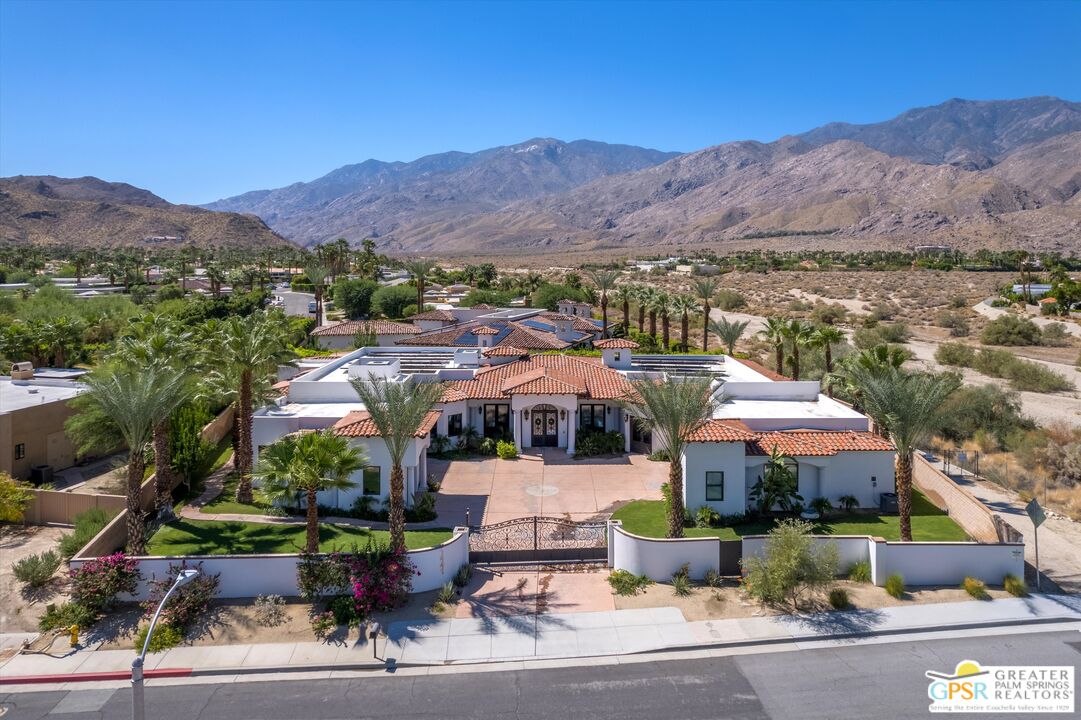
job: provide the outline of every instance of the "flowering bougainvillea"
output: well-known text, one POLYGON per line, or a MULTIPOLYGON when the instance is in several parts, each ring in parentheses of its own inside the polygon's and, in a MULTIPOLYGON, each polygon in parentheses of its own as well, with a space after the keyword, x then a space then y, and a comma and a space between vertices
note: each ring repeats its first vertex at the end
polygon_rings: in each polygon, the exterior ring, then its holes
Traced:
MULTIPOLYGON (((175 591, 162 611, 161 622, 182 631, 186 629, 202 614, 208 610, 210 602, 217 593, 220 580, 219 574, 209 575, 202 571, 202 562, 195 566, 201 573, 175 591)), ((178 565, 170 564, 168 574, 163 579, 153 579, 148 582, 149 589, 148 598, 143 604, 145 616, 151 617, 169 589, 174 583, 180 571, 188 567, 185 562, 178 565)))
POLYGON ((138 583, 142 576, 136 559, 126 556, 122 551, 112 555, 101 557, 87 562, 80 567, 71 570, 72 592, 72 599, 75 603, 99 612, 114 605, 120 593, 134 594, 138 587, 138 583))
POLYGON ((302 597, 312 602, 330 598, 330 607, 339 622, 353 624, 365 620, 371 613, 394 609, 405 603, 412 586, 412 577, 419 575, 405 551, 395 551, 370 541, 364 550, 354 549, 350 552, 339 552, 326 555, 304 555, 298 566, 298 587, 302 597))

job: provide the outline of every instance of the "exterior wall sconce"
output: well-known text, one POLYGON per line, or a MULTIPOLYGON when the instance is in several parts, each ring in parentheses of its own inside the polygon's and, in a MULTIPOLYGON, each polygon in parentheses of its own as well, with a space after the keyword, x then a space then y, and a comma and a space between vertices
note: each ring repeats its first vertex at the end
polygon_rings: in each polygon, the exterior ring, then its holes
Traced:
POLYGON ((877 479, 876 475, 871 477, 872 487, 877 487, 877 479))
POLYGON ((565 419, 566 417, 566 411, 565 409, 561 409, 560 412, 560 419, 565 419))
POLYGON ((522 411, 522 414, 525 419, 528 419, 529 417, 529 410, 527 409, 522 411))
POLYGON ((611 410, 612 410, 611 406, 606 406, 606 413, 607 415, 611 415, 611 410))

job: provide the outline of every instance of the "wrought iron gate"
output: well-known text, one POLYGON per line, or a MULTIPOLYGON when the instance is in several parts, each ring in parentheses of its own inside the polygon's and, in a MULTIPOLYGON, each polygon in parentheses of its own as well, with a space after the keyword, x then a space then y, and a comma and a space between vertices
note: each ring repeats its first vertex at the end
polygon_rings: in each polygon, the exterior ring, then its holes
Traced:
POLYGON ((556 517, 528 516, 490 525, 471 527, 469 539, 470 560, 474 562, 497 562, 580 561, 603 560, 607 558, 607 522, 578 522, 556 517))

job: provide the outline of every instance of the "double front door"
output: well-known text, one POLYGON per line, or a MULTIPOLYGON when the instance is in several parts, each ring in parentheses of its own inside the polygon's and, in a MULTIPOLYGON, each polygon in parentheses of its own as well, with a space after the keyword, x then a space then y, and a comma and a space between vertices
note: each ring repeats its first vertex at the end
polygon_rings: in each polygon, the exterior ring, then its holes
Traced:
POLYGON ((531 445, 535 447, 558 447, 558 410, 552 405, 539 405, 534 407, 531 413, 532 432, 531 445))

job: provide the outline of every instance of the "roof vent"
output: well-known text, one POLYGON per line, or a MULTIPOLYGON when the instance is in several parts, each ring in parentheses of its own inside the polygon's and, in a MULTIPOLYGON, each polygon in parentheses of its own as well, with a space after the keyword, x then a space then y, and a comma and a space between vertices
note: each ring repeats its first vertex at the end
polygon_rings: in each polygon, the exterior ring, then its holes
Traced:
POLYGON ((34 370, 32 362, 23 361, 21 362, 12 363, 10 370, 10 375, 13 380, 30 380, 34 378, 34 370))

